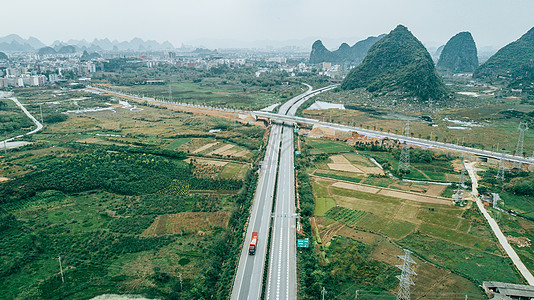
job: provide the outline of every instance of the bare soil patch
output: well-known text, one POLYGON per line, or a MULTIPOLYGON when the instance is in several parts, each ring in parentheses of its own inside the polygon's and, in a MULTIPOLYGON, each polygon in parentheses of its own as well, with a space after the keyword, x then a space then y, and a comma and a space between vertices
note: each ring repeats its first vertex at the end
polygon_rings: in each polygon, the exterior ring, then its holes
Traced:
POLYGON ((241 157, 246 155, 251 152, 247 150, 242 150, 232 155, 235 157, 241 157))
POLYGON ((220 142, 213 142, 215 143, 210 143, 202 146, 192 151, 191 153, 196 154, 208 149, 218 144, 220 142))
POLYGON ((384 189, 379 192, 381 195, 393 197, 408 200, 417 202, 437 204, 446 205, 452 205, 452 202, 446 199, 441 199, 441 198, 419 195, 398 191, 384 189))
POLYGON ((235 146, 231 144, 226 144, 219 148, 207 154, 210 155, 219 154, 219 155, 228 150, 229 150, 235 146))
POLYGON ((9 178, 5 177, 0 177, 0 182, 9 180, 9 178))
POLYGON ((374 244, 380 237, 379 235, 354 229, 350 227, 345 226, 338 231, 337 230, 337 235, 347 237, 357 241, 363 242, 364 243, 370 245, 374 244))
POLYGON ((433 196, 437 196, 441 195, 446 188, 448 186, 443 185, 439 185, 433 184, 428 186, 425 194, 428 195, 433 196))
POLYGON ((332 185, 332 186, 341 188, 346 189, 364 192, 369 193, 373 193, 373 194, 377 193, 382 190, 381 189, 370 186, 355 184, 348 183, 344 182, 337 182, 333 184, 332 185))
POLYGON ((328 167, 332 170, 343 171, 355 173, 364 173, 363 171, 353 165, 352 164, 349 160, 342 155, 335 155, 330 157, 333 163, 327 163, 328 167))

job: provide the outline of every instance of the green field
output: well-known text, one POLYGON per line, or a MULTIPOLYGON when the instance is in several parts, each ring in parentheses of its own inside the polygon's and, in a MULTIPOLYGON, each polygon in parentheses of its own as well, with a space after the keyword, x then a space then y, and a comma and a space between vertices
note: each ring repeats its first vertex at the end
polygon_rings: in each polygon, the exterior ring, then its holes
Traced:
POLYGON ((174 150, 184 144, 190 141, 193 138, 177 138, 170 144, 165 149, 174 150))
POLYGON ((256 87, 233 81, 227 81, 225 85, 223 80, 216 78, 203 79, 201 82, 174 82, 170 84, 158 85, 113 86, 114 89, 133 94, 143 95, 147 97, 152 97, 184 103, 193 103, 219 107, 247 108, 251 110, 260 109, 281 101, 304 91, 304 87, 297 83, 286 85, 276 85, 269 88, 256 87))
POLYGON ((399 241, 401 245, 413 251, 418 255, 426 259, 433 261, 442 266, 451 268, 480 285, 483 281, 496 280, 513 283, 522 283, 520 277, 514 270, 511 262, 508 258, 465 247, 447 242, 442 240, 432 238, 428 236, 414 233, 399 241))
POLYGON ((307 139, 307 142, 309 145, 311 147, 318 150, 323 153, 329 153, 327 154, 338 153, 349 152, 353 150, 352 148, 345 143, 325 140, 319 139, 307 139))
POLYGON ((366 212, 335 206, 326 211, 324 215, 329 218, 346 224, 348 225, 352 225, 356 224, 359 220, 365 216, 366 212))
POLYGON ((73 107, 86 108, 105 105, 110 99, 80 92, 56 91, 44 88, 37 90, 27 89, 16 92, 21 102, 34 114, 39 111, 37 92, 41 92, 46 128, 29 139, 35 144, 28 148, 9 151, 0 158, 0 176, 11 180, 0 182, 0 292, 8 299, 88 299, 105 293, 124 294, 140 294, 150 297, 196 299, 228 294, 234 270, 233 263, 239 253, 232 251, 217 252, 224 246, 241 244, 241 233, 255 183, 255 177, 248 171, 257 149, 263 142, 264 129, 214 117, 195 115, 138 104, 142 111, 117 108, 116 112, 108 111, 65 115, 66 119, 55 122, 47 122, 46 116, 53 116, 54 111, 66 111, 73 107), (227 158, 225 167, 202 166, 181 161, 187 156, 178 150, 196 137, 204 137, 221 145, 232 144, 250 153, 239 158, 227 158), (213 224, 202 230, 192 225, 205 220, 180 221, 181 230, 175 234, 147 236, 143 234, 157 219, 169 214, 195 212, 226 213, 230 219, 229 224, 213 224), (61 282, 57 258, 60 254, 64 270, 65 283, 61 282), (183 275, 183 290, 178 279, 178 272, 183 275), (222 129, 215 133, 209 133, 209 129, 222 129), (47 103, 57 99, 58 104, 47 103))

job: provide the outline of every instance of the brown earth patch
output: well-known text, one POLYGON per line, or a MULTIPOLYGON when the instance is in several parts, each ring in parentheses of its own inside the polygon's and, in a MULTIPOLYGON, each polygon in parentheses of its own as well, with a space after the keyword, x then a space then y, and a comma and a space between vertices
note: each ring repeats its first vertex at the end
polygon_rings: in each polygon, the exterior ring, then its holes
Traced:
POLYGON ((398 191, 392 190, 388 190, 384 189, 379 192, 381 195, 393 197, 408 200, 417 202, 437 204, 445 205, 449 205, 453 204, 449 200, 440 198, 420 195, 398 191))
POLYGON ((442 185, 440 185, 432 184, 428 186, 425 194, 427 195, 434 196, 440 196, 446 188, 448 186, 442 185))
POLYGON ((207 155, 222 154, 224 152, 229 150, 235 146, 231 144, 226 144, 219 148, 207 154, 207 155))
POLYGON ((367 193, 371 193, 375 194, 382 190, 382 189, 364 185, 353 184, 344 182, 337 182, 333 184, 332 185, 332 186, 340 188, 352 190, 359 191, 367 193))
POLYGON ((212 147, 218 144, 220 142, 213 142, 215 143, 210 143, 202 146, 196 149, 191 152, 192 153, 194 154, 199 153, 212 147))
POLYGON ((251 152, 247 151, 249 150, 242 150, 232 155, 235 157, 241 157, 246 155, 251 152))
POLYGON ((158 236, 168 234, 183 234, 189 232, 197 233, 202 231, 203 232, 210 230, 216 227, 226 228, 228 224, 229 216, 228 212, 183 212, 181 213, 166 215, 159 215, 156 219, 141 235, 144 236, 158 236))
POLYGON ((353 239, 354 240, 362 242, 369 245, 376 243, 376 242, 380 237, 381 236, 371 233, 354 229, 346 226, 337 231, 337 235, 342 236, 353 239))
POLYGON ((530 239, 529 239, 526 237, 520 237, 506 236, 507 240, 512 244, 520 248, 525 247, 530 247, 530 239))
POLYGON ((343 171, 355 173, 364 173, 363 171, 353 165, 352 164, 349 160, 342 155, 336 155, 332 156, 329 156, 333 163, 327 163, 328 167, 332 170, 343 171))
POLYGON ((0 182, 9 180, 9 178, 5 177, 0 177, 0 182))

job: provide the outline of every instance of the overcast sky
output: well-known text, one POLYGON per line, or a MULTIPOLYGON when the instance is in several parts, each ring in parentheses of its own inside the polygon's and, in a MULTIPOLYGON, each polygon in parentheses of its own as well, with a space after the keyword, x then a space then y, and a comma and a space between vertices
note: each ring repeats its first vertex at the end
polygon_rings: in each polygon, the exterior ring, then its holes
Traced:
MULTIPOLYGON (((498 48, 518 38, 534 26, 534 0, 354 0, 138 0, 5 0, 1 4, 0 37, 14 33, 26 38, 33 35, 48 45, 55 40, 107 38, 121 40, 130 40, 135 37, 160 41, 170 40, 175 46, 201 39, 229 39, 241 41, 270 40, 280 41, 295 39, 318 38, 334 40, 342 38, 353 39, 346 41, 351 45, 359 39, 388 32, 398 24, 404 24, 425 44, 435 46, 443 44, 452 36, 461 31, 470 31, 479 47, 491 46, 498 48)), ((339 46, 326 43, 326 47, 333 48, 339 46)))

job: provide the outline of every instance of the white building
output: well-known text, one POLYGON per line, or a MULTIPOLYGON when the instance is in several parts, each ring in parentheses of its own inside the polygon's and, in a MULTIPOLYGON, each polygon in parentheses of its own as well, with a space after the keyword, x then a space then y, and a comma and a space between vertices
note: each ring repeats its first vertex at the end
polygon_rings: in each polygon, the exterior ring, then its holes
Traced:
POLYGON ((52 83, 59 81, 59 75, 57 74, 49 74, 49 82, 52 83))

